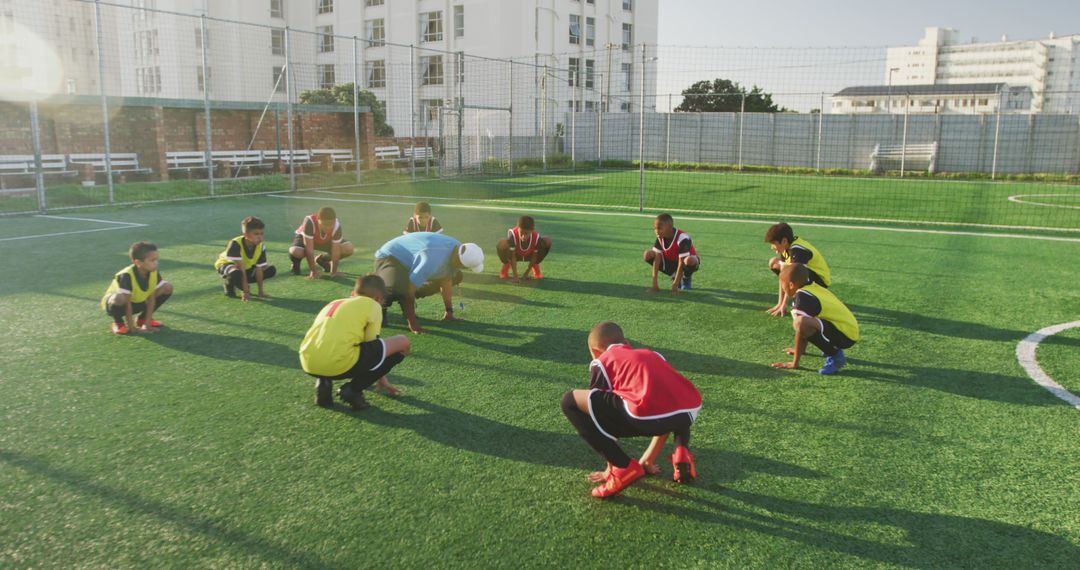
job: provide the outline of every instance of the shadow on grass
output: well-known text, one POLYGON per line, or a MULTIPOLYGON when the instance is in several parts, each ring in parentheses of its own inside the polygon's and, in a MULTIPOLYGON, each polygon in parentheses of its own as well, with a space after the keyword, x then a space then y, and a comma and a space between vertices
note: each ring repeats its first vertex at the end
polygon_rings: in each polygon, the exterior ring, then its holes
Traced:
POLYGON ((684 504, 668 501, 663 502, 642 498, 640 493, 617 497, 616 501, 648 511, 770 536, 838 554, 854 556, 864 561, 922 568, 943 567, 1073 567, 1080 558, 1080 548, 1063 538, 1052 534, 998 521, 951 515, 917 512, 885 507, 837 506, 804 502, 707 485, 703 487, 716 494, 706 497, 699 493, 682 492, 644 482, 639 487, 682 499, 684 504), (902 534, 893 542, 879 542, 873 536, 891 536, 902 534), (880 530, 883 525, 899 532, 880 530), (847 530, 833 531, 834 526, 847 530))
POLYGON ((844 369, 841 376, 929 389, 964 397, 1022 405, 1042 406, 1059 405, 1064 403, 1048 392, 1019 374, 1013 376, 986 372, 950 368, 903 365, 855 359, 849 359, 849 367, 844 369))
POLYGON ((154 334, 142 335, 147 340, 166 348, 208 358, 235 362, 239 361, 250 362, 257 365, 272 365, 293 370, 298 369, 299 363, 297 353, 298 347, 292 347, 261 340, 254 340, 241 337, 166 328, 154 334))
POLYGON ((142 496, 137 490, 117 488, 98 481, 93 477, 54 465, 43 459, 15 451, 0 449, 0 463, 30 474, 37 478, 51 481, 69 488, 82 497, 90 497, 125 511, 152 518, 202 536, 217 543, 223 548, 243 551, 246 555, 265 561, 268 565, 307 568, 320 568, 337 567, 327 561, 306 552, 293 551, 265 539, 231 528, 225 523, 212 520, 174 506, 142 496))

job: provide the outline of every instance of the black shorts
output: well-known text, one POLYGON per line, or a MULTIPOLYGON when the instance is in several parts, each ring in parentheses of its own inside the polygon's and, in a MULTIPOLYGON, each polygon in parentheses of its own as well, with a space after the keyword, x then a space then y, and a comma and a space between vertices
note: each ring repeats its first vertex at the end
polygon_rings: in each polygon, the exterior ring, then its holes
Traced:
MULTIPOLYGON (((125 304, 118 304, 106 303, 105 312, 111 317, 118 322, 126 317, 126 308, 125 304)), ((132 311, 132 315, 139 315, 145 312, 147 307, 147 302, 131 303, 132 311)))
POLYGON ((819 318, 822 328, 822 336, 833 345, 839 348, 844 349, 849 348, 855 344, 855 342, 842 333, 834 324, 827 320, 819 318))
POLYGON ((386 355, 385 343, 382 339, 360 343, 360 351, 357 361, 349 370, 336 376, 322 377, 312 374, 311 376, 332 380, 349 379, 358 381, 362 383, 373 382, 388 374, 390 370, 404 359, 404 355, 399 353, 392 355, 386 355))
POLYGON ((589 395, 590 415, 596 425, 602 433, 614 439, 622 437, 653 436, 688 430, 696 418, 696 413, 684 412, 661 418, 647 420, 635 418, 629 414, 622 399, 613 392, 594 390, 589 395))
MULTIPOLYGON (((302 234, 294 234, 294 238, 289 248, 294 247, 305 248, 304 237, 302 234)), ((324 244, 313 243, 313 250, 320 251, 326 253, 331 253, 331 243, 328 242, 324 244)), ((347 242, 341 242, 342 244, 347 242)))
POLYGON ((819 285, 825 288, 828 288, 828 285, 824 282, 823 278, 811 269, 807 268, 809 276, 810 281, 819 285))
MULTIPOLYGON (((661 258, 660 271, 666 275, 673 277, 678 268, 678 262, 670 261, 661 254, 654 251, 652 252, 661 258)), ((683 271, 686 273, 690 273, 699 269, 700 263, 700 259, 699 257, 698 265, 694 267, 692 271, 683 271)), ((645 263, 652 266, 653 262, 647 261, 645 263)))
MULTIPOLYGON (((229 275, 237 270, 236 265, 232 263, 227 263, 216 270, 223 279, 228 279, 229 275)), ((246 273, 249 281, 253 282, 256 278, 256 267, 253 266, 246 271, 246 273)), ((269 270, 274 266, 268 265, 264 266, 264 279, 269 270)))
MULTIPOLYGON (((383 279, 388 293, 384 301, 384 306, 389 306, 394 302, 400 300, 409 290, 411 271, 395 258, 391 257, 376 258, 374 265, 374 273, 383 279)), ((441 280, 431 280, 416 289, 415 298, 421 298, 432 295, 440 291, 441 280)), ((463 281, 463 273, 459 270, 455 270, 451 280, 455 286, 463 281)))

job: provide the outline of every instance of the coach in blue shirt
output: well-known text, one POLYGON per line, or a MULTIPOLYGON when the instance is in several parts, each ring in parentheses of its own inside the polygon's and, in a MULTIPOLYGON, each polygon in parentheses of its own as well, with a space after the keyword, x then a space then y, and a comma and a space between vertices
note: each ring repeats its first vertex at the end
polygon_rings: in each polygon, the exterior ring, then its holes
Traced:
POLYGON ((384 301, 385 308, 397 300, 407 320, 410 330, 415 333, 423 332, 416 319, 415 300, 441 291, 445 309, 443 320, 453 320, 452 287, 463 280, 462 267, 478 273, 483 271, 484 253, 478 245, 471 243, 463 244, 453 237, 431 232, 416 232, 397 237, 383 244, 375 253, 375 273, 384 279, 389 294, 384 301))

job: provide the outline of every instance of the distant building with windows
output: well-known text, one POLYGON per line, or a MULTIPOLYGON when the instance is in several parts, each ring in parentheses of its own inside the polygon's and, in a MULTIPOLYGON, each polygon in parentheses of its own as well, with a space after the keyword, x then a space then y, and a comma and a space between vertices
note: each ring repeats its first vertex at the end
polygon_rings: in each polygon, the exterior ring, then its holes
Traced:
POLYGON ((1052 33, 1045 39, 1011 41, 1005 36, 998 42, 961 42, 959 33, 956 29, 930 27, 917 45, 888 48, 883 82, 894 87, 918 85, 963 85, 1003 83, 1012 88, 1027 88, 1030 92, 1029 104, 1024 111, 1034 113, 1080 113, 1080 35, 1057 37, 1052 33))
POLYGON ((1027 112, 1031 105, 1032 93, 1026 86, 1012 87, 1004 83, 981 83, 977 84, 936 84, 859 86, 846 88, 831 96, 832 107, 829 112, 844 114, 898 113, 925 114, 980 114, 995 113, 1000 109, 1011 112, 1027 112))

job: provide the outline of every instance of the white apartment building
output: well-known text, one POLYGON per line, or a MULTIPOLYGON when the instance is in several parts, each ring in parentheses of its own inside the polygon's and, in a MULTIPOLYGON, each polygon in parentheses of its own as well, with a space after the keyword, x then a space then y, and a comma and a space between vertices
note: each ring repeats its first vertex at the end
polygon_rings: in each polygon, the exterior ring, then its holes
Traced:
POLYGON ((876 113, 911 114, 991 114, 1001 110, 1011 112, 1025 112, 1031 107, 1032 91, 1026 87, 1011 87, 1004 83, 982 83, 978 84, 934 84, 858 86, 846 88, 832 95, 830 112, 837 114, 872 114, 876 113))
MULTIPOLYGON (((484 60, 514 58, 523 65, 513 66, 514 128, 519 134, 531 134, 542 114, 551 129, 576 102, 578 110, 636 111, 640 104, 640 44, 657 44, 659 0, 112 0, 125 7, 102 6, 103 19, 113 47, 105 52, 106 76, 119 79, 106 92, 116 95, 202 100, 205 85, 213 101, 284 101, 286 85, 278 79, 290 53, 294 93, 353 81, 355 72, 362 88, 369 89, 387 105, 387 120, 399 135, 410 133, 415 115, 421 128, 431 131, 436 113, 424 113, 425 108, 450 108, 460 97, 468 107, 503 108, 510 106, 510 68, 508 63, 484 60), (208 78, 203 78, 203 37, 207 37, 208 78), (551 69, 545 82, 544 65, 551 69), (466 54, 461 65, 457 52, 466 54), (202 31, 203 14, 208 28, 202 31), (244 25, 219 20, 243 21, 244 25)), ((48 36, 59 48, 74 41, 79 58, 65 72, 77 77, 72 93, 96 94, 96 58, 85 55, 93 46, 93 4, 67 0, 0 0, 0 19, 7 4, 22 5, 29 16, 53 8, 61 14, 76 14, 81 35, 63 39, 63 31, 48 36)), ((651 68, 646 80, 646 107, 654 107, 656 73, 651 68)), ((41 17, 26 17, 28 27, 39 27, 41 17)))
POLYGON ((994 43, 962 42, 956 29, 930 27, 917 45, 888 48, 884 80, 886 85, 971 84, 1004 83, 1011 87, 1024 87, 1031 91, 1030 104, 1026 111, 1034 113, 1080 113, 1080 34, 1057 38, 1052 32, 1047 39, 1011 41, 1006 37, 994 43))

